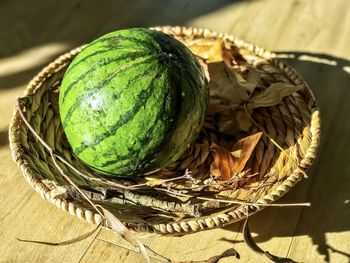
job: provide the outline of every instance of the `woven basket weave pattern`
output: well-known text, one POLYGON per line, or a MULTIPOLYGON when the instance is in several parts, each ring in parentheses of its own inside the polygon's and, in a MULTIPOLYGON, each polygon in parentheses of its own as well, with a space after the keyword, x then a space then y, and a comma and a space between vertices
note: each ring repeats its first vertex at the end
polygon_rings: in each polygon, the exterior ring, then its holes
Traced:
MULTIPOLYGON (((304 170, 308 168, 315 157, 319 141, 319 133, 320 125, 319 114, 313 95, 305 82, 293 69, 276 59, 274 54, 230 36, 200 29, 177 27, 161 27, 155 29, 184 38, 222 38, 233 43, 241 50, 255 55, 255 60, 252 64, 259 62, 259 69, 266 72, 266 77, 296 85, 301 85, 305 88, 287 98, 279 105, 254 111, 254 119, 270 136, 278 141, 298 163, 300 168, 304 170), (265 66, 261 61, 267 61, 265 66)), ((50 155, 38 141, 33 136, 23 122, 16 109, 10 125, 10 144, 14 159, 19 166, 22 173, 35 190, 39 192, 43 198, 75 216, 94 224, 101 222, 101 216, 92 211, 89 205, 81 199, 68 200, 63 196, 57 195, 60 185, 67 184, 51 160, 50 155), (49 180, 57 181, 50 186, 49 180)), ((25 96, 22 100, 25 105, 25 110, 26 117, 35 130, 48 144, 55 152, 63 157, 77 168, 83 170, 87 169, 80 161, 74 158, 64 136, 57 108, 58 88, 66 68, 72 60, 84 47, 84 45, 61 56, 41 71, 29 84, 25 92, 25 96)), ((276 180, 270 186, 251 190, 239 189, 231 193, 235 198, 265 204, 275 201, 291 189, 303 177, 300 172, 267 138, 263 138, 263 142, 258 145, 252 158, 253 168, 263 175, 269 173, 273 174, 276 180)), ((176 222, 152 216, 150 220, 138 220, 137 211, 131 211, 131 217, 124 216, 120 219, 133 230, 159 233, 164 234, 184 234, 223 226, 240 220, 250 214, 258 211, 264 207, 260 205, 238 205, 198 218, 189 218, 176 222)), ((75 175, 73 171, 66 169, 73 177, 76 183, 82 185, 91 183, 75 175)), ((123 206, 109 208, 115 212, 123 210, 123 206)), ((143 213, 148 213, 146 207, 143 213)), ((153 211, 149 210, 150 216, 153 211)))

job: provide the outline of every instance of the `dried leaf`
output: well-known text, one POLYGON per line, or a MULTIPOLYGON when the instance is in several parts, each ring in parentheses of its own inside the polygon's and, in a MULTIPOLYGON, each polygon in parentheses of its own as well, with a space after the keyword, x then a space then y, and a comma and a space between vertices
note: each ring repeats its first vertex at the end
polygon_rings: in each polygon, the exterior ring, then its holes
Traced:
POLYGON ((220 98, 223 101, 227 101, 231 104, 238 106, 242 101, 241 99, 240 90, 235 89, 233 84, 228 75, 226 71, 227 71, 225 64, 222 62, 218 62, 216 63, 212 63, 208 64, 209 76, 210 74, 209 89, 210 97, 220 98))
POLYGON ((223 41, 222 39, 211 39, 213 40, 205 39, 198 39, 194 40, 190 41, 192 42, 187 43, 187 45, 192 52, 196 55, 201 57, 205 59, 207 63, 217 62, 223 60, 222 55, 222 51, 221 49, 223 41))
POLYGON ((235 46, 231 46, 229 50, 222 44, 222 54, 227 73, 229 77, 234 88, 238 90, 242 102, 247 100, 252 95, 260 80, 260 74, 250 65, 247 62, 240 54, 235 46), (245 70, 248 69, 248 73, 245 79, 237 69, 239 69, 232 66, 235 64, 245 64, 245 70))
POLYGON ((240 259, 240 255, 239 254, 235 249, 232 248, 228 249, 219 255, 210 257, 209 259, 203 260, 199 260, 181 261, 171 261, 174 263, 217 263, 222 260, 220 259, 231 257, 235 257, 236 259, 240 259))
POLYGON ((243 238, 245 243, 251 250, 260 255, 265 256, 273 262, 280 263, 284 262, 285 263, 294 263, 296 262, 289 258, 279 257, 271 254, 267 251, 264 251, 257 245, 252 236, 249 228, 248 221, 248 217, 247 217, 243 226, 242 235, 243 233, 243 238))
POLYGON ((234 47, 227 48, 222 40, 219 44, 218 42, 215 47, 216 53, 220 52, 221 60, 218 60, 213 63, 208 63, 208 69, 210 77, 209 85, 210 95, 212 97, 219 98, 223 101, 235 106, 237 106, 248 101, 260 81, 260 75, 254 68, 249 65, 234 47), (242 63, 246 65, 244 69, 248 72, 245 77, 232 65, 242 63), (218 48, 220 43, 220 49, 218 48))
POLYGON ((233 165, 233 159, 231 153, 223 147, 215 144, 211 146, 211 149, 214 153, 214 160, 210 168, 211 175, 212 175, 219 178, 223 180, 227 180, 231 178, 234 174, 232 174, 231 168, 233 165))
POLYGON ((263 133, 259 132, 254 134, 247 137, 243 138, 236 142, 234 146, 233 145, 232 153, 236 152, 237 151, 241 151, 239 158, 236 158, 231 169, 235 173, 241 173, 244 168, 247 162, 256 146, 260 139, 263 133))
POLYGON ((107 226, 110 227, 110 228, 124 239, 133 245, 139 248, 140 252, 143 256, 145 258, 146 262, 150 262, 150 260, 149 256, 145 247, 130 231, 121 221, 110 212, 106 209, 101 206, 97 205, 97 207, 101 209, 105 217, 107 226))
POLYGON ((247 76, 247 79, 244 79, 235 69, 227 67, 222 61, 217 63, 212 63, 208 64, 208 68, 210 77, 209 86, 210 96, 215 97, 228 102, 232 105, 238 106, 244 102, 249 101, 251 95, 252 95, 260 80, 260 75, 254 69, 250 69, 247 76))
POLYGON ((243 110, 236 110, 234 114, 234 116, 238 125, 238 126, 241 131, 247 131, 251 128, 252 124, 252 123, 249 117, 245 111, 243 110))
POLYGON ((230 81, 232 87, 236 92, 238 94, 239 104, 246 101, 250 98, 250 90, 254 88, 237 72, 233 69, 226 66, 225 68, 226 74, 227 74, 230 81))
POLYGON ((232 156, 238 159, 238 157, 239 159, 242 153, 242 150, 237 150, 232 152, 231 151, 232 156))
POLYGON ((245 242, 248 246, 250 248, 255 252, 261 255, 263 255, 265 252, 259 247, 257 245, 253 239, 251 233, 249 229, 248 222, 248 217, 247 217, 244 223, 242 233, 243 231, 243 237, 245 242))
POLYGON ((240 258, 240 256, 238 252, 235 249, 231 248, 225 251, 221 254, 216 256, 214 256, 204 261, 206 263, 216 263, 220 261, 221 259, 229 257, 233 257, 233 256, 238 259, 240 258))
POLYGON ((250 65, 240 52, 241 51, 237 46, 233 45, 227 45, 227 43, 224 43, 222 46, 222 56, 224 61, 226 65, 230 67, 236 65, 238 65, 245 69, 245 67, 250 67, 250 65))
POLYGON ((211 175, 215 177, 219 178, 223 180, 228 180, 238 174, 242 172, 253 151, 255 148, 263 133, 259 132, 257 133, 241 139, 237 141, 230 152, 225 148, 221 146, 214 144, 211 147, 212 152, 214 152, 213 160, 214 160, 210 167, 211 175))
POLYGON ((302 86, 298 86, 287 84, 282 82, 278 82, 272 84, 268 87, 262 92, 258 94, 251 97, 248 104, 247 105, 248 108, 253 109, 259 107, 267 107, 276 105, 280 103, 281 103, 282 99, 302 89, 302 86))
POLYGON ((210 76, 207 63, 203 60, 203 58, 197 56, 197 61, 198 59, 199 63, 202 67, 204 71, 205 75, 206 78, 209 83, 210 79, 210 76))
POLYGON ((244 86, 250 93, 250 94, 254 94, 253 93, 258 84, 260 80, 260 75, 257 71, 252 68, 248 71, 247 79, 244 86))
POLYGON ((89 232, 81 235, 72 239, 60 242, 53 242, 43 241, 31 240, 15 238, 19 241, 23 242, 40 244, 44 245, 53 246, 61 246, 73 244, 83 240, 87 238, 93 234, 100 228, 100 223, 96 228, 89 232))
POLYGON ((221 48, 221 54, 224 62, 226 66, 232 67, 235 63, 237 65, 235 57, 240 53, 236 53, 230 48, 225 47, 225 45, 222 45, 221 48))

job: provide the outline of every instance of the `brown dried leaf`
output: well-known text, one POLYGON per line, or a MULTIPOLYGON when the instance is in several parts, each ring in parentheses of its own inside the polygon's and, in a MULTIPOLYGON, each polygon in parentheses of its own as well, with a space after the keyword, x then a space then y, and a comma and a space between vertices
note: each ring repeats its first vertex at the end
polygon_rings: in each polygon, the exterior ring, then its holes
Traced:
POLYGON ((251 128, 252 124, 252 123, 249 117, 245 111, 243 110, 236 110, 234 115, 239 128, 242 131, 247 131, 251 128))
POLYGON ((247 105, 248 108, 253 109, 259 107, 267 107, 276 105, 280 103, 281 103, 282 99, 302 89, 302 86, 298 86, 287 84, 282 82, 278 82, 272 84, 268 87, 262 92, 253 96, 249 99, 249 103, 247 105))
POLYGON ((235 64, 237 64, 236 61, 235 56, 239 54, 240 53, 234 53, 232 49, 231 48, 227 48, 224 44, 221 47, 222 57, 225 64, 226 65, 230 67, 231 67, 235 64))
POLYGON ((212 176, 217 177, 223 180, 228 180, 238 174, 242 172, 253 151, 255 148, 263 133, 259 132, 257 133, 241 139, 237 141, 230 152, 225 148, 221 146, 214 144, 211 147, 212 152, 214 152, 213 161, 210 168, 211 174, 212 176))
POLYGON ((218 263, 222 259, 231 257, 235 257, 237 259, 241 258, 239 254, 235 249, 231 248, 229 249, 228 249, 222 253, 216 256, 213 256, 205 260, 199 260, 181 261, 174 261, 174 263, 218 263))
POLYGON ((244 83, 244 87, 248 90, 250 94, 254 94, 253 93, 258 84, 260 80, 260 75, 257 71, 252 68, 250 69, 249 69, 246 82, 244 83))
POLYGON ((247 217, 244 223, 242 232, 244 241, 245 243, 251 250, 260 255, 265 256, 273 262, 280 263, 284 262, 285 263, 295 263, 297 262, 289 258, 279 257, 272 254, 267 251, 262 250, 256 243, 253 238, 250 231, 248 223, 249 217, 247 217))
POLYGON ((227 72, 232 83, 235 88, 239 89, 241 95, 241 99, 244 101, 250 97, 254 91, 260 80, 260 75, 241 55, 238 50, 236 46, 231 46, 229 49, 222 45, 222 55, 227 72), (237 67, 233 67, 234 64, 245 64, 245 70, 248 69, 248 73, 246 78, 243 77, 237 67))
POLYGON ((91 231, 87 233, 85 233, 77 237, 73 238, 72 239, 59 242, 51 242, 45 241, 31 240, 16 238, 17 240, 22 242, 33 243, 51 246, 61 246, 70 245, 81 241, 89 237, 95 233, 100 227, 101 224, 100 224, 96 226, 96 228, 91 231))
POLYGON ((203 58, 197 56, 197 61, 198 59, 199 63, 202 67, 204 71, 205 75, 206 78, 208 82, 210 81, 210 77, 208 68, 208 64, 205 62, 203 58))
POLYGON ((252 87, 251 83, 250 83, 246 80, 237 72, 233 69, 226 66, 225 69, 226 72, 230 81, 232 87, 236 92, 238 94, 239 104, 246 101, 250 98, 250 90, 254 89, 256 87, 252 87))
POLYGON ((224 61, 226 65, 230 67, 235 65, 239 65, 242 68, 250 67, 250 65, 240 52, 240 50, 237 46, 233 45, 229 45, 226 43, 225 42, 222 46, 222 56, 224 61))
POLYGON ((247 79, 244 79, 235 69, 227 67, 224 63, 220 62, 216 63, 212 63, 208 64, 208 68, 210 77, 209 86, 210 96, 213 97, 219 98, 224 101, 228 101, 231 105, 239 105, 249 100, 260 80, 260 74, 253 69, 250 69, 247 76, 247 79))
POLYGON ((227 70, 225 64, 222 62, 212 63, 208 64, 209 76, 210 74, 209 89, 210 97, 218 98, 224 101, 228 101, 231 104, 238 106, 241 102, 239 90, 235 89, 226 71, 227 70))
POLYGON ((211 175, 212 175, 219 178, 223 180, 227 180, 231 178, 234 174, 232 174, 231 169, 233 165, 233 159, 231 154, 229 151, 222 147, 215 144, 211 146, 211 150, 214 152, 214 160, 210 167, 211 175))
POLYGON ((247 162, 255 148, 261 137, 263 133, 259 132, 254 134, 247 137, 243 138, 236 142, 232 149, 232 155, 236 155, 237 151, 240 151, 240 154, 238 158, 236 158, 231 169, 235 173, 241 173, 244 168, 247 162))
POLYGON ((236 47, 234 45, 229 48, 226 47, 224 42, 222 41, 216 43, 215 48, 216 55, 219 56, 219 51, 222 58, 221 60, 215 60, 215 63, 209 63, 214 61, 208 61, 208 69, 210 77, 209 85, 210 95, 212 97, 220 98, 222 101, 227 102, 232 105, 238 106, 244 102, 248 101, 260 81, 260 75, 254 68, 249 65, 239 53, 236 47), (245 77, 243 77, 242 72, 237 67, 238 64, 245 64, 245 77))

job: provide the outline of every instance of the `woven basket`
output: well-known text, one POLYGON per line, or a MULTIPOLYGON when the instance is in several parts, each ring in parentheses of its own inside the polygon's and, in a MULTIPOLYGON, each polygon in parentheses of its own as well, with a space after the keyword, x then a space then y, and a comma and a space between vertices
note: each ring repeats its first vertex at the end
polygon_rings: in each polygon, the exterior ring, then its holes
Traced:
MULTIPOLYGON (((179 27, 160 27, 155 29, 173 35, 186 43, 186 40, 206 39, 210 40, 222 39, 235 45, 244 58, 252 65, 264 73, 265 77, 271 81, 279 81, 304 86, 301 90, 287 97, 277 106, 255 109, 252 116, 270 137, 275 139, 284 149, 289 156, 282 152, 264 135, 250 158, 250 166, 260 175, 249 183, 249 188, 240 187, 230 191, 230 197, 237 200, 255 203, 247 205, 231 204, 204 211, 199 217, 187 215, 177 219, 175 215, 176 202, 157 200, 170 209, 158 209, 159 204, 141 204, 119 203, 101 200, 95 202, 107 208, 131 229, 140 232, 149 232, 163 234, 185 234, 224 226, 238 221, 260 210, 278 199, 291 189, 303 176, 301 172, 306 170, 311 164, 315 156, 319 141, 320 120, 315 100, 309 88, 302 78, 291 68, 276 59, 274 54, 228 35, 220 34, 207 30, 179 27), (295 163, 289 160, 291 155, 295 163), (260 183, 269 182, 265 186, 260 183)), ((43 198, 69 213, 94 224, 101 223, 102 217, 96 213, 85 199, 78 195, 75 196, 61 190, 68 185, 51 159, 50 154, 34 136, 23 121, 16 107, 10 125, 10 144, 14 159, 26 179, 43 198)), ((21 100, 21 105, 25 112, 26 118, 34 129, 56 153, 64 158, 80 171, 87 174, 95 173, 75 158, 65 138, 58 113, 57 101, 60 82, 69 63, 84 47, 79 47, 61 56, 42 70, 28 85, 21 100)), ((104 187, 78 176, 75 172, 68 168, 64 164, 60 164, 74 182, 83 189, 95 188, 100 189, 104 187)), ((172 167, 184 169, 208 154, 208 146, 193 151, 191 161, 186 163, 184 159, 172 167)), ((256 132, 258 128, 254 127, 245 134, 256 132)))

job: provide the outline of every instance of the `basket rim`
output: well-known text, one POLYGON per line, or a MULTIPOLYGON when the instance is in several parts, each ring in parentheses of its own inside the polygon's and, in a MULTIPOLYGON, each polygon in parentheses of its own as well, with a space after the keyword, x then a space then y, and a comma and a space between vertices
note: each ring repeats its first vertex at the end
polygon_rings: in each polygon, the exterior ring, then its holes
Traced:
MULTIPOLYGON (((100 215, 89 209, 76 206, 74 202, 68 201, 63 198, 54 196, 49 188, 38 179, 29 164, 24 161, 19 136, 21 121, 18 110, 16 106, 9 127, 9 136, 10 146, 13 158, 19 167, 23 175, 34 189, 39 192, 42 198, 54 204, 58 207, 81 219, 93 224, 98 224, 103 220, 100 215)), ((240 205, 234 210, 224 212, 220 212, 199 218, 191 218, 165 224, 132 224, 124 222, 129 228, 138 232, 153 232, 161 234, 185 234, 224 226, 241 220, 252 214, 258 212, 266 206, 254 204, 255 205, 240 205)), ((172 32, 176 35, 189 35, 206 38, 211 37, 222 38, 231 42, 241 49, 247 49, 259 56, 270 61, 273 65, 284 71, 287 76, 295 82, 305 86, 311 98, 315 101, 314 95, 307 84, 294 69, 277 59, 276 54, 227 34, 219 33, 211 30, 191 27, 179 27, 164 26, 150 28, 168 33, 172 32)), ((82 45, 62 55, 41 70, 29 83, 26 88, 24 98, 33 94, 40 88, 42 82, 54 73, 58 71, 63 67, 87 45, 82 45)), ((316 156, 316 152, 319 145, 320 123, 318 106, 312 107, 310 127, 311 133, 311 141, 303 159, 301 161, 299 167, 304 170, 308 168, 316 156)), ((274 190, 258 200, 257 203, 266 204, 272 203, 289 191, 293 187, 302 179, 302 175, 299 169, 295 168, 293 172, 274 190)))

